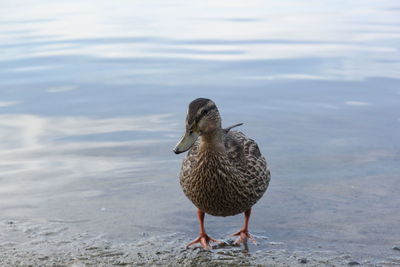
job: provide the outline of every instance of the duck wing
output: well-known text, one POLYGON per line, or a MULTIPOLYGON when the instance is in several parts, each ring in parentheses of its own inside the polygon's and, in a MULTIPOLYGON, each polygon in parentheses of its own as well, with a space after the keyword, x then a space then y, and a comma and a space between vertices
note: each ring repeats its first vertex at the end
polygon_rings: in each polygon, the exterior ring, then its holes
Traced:
POLYGON ((268 187, 271 177, 270 172, 265 157, 261 153, 257 144, 253 139, 249 138, 241 132, 237 131, 230 131, 226 133, 225 144, 228 155, 228 157, 231 161, 243 175, 244 183, 250 185, 258 196, 261 197, 268 187))

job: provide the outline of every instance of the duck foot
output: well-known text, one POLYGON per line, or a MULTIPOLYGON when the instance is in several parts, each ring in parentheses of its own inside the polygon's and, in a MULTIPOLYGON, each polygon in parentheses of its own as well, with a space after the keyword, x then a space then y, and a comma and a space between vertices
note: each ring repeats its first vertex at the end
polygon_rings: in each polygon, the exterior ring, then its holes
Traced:
POLYGON ((244 224, 243 226, 240 230, 240 231, 232 235, 233 236, 239 236, 239 238, 233 243, 236 245, 243 243, 246 244, 249 239, 255 244, 257 244, 257 241, 252 237, 248 231, 249 220, 250 218, 251 212, 251 208, 244 212, 245 218, 244 224))
POLYGON ((236 245, 243 244, 241 243, 247 244, 247 241, 250 240, 255 244, 257 244, 257 242, 255 238, 249 233, 247 229, 242 229, 238 232, 231 235, 234 236, 239 236, 239 238, 233 243, 236 245))
POLYGON ((188 243, 186 247, 188 248, 192 245, 199 243, 203 248, 208 250, 212 248, 211 247, 209 244, 211 242, 213 242, 221 244, 222 242, 218 240, 216 240, 208 236, 207 234, 203 233, 199 235, 199 237, 192 241, 193 242, 188 243))

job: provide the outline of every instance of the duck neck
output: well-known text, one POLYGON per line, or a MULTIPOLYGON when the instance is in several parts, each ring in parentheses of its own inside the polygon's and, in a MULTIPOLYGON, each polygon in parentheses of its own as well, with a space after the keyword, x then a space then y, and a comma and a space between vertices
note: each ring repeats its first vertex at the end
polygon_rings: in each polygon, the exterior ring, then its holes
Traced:
POLYGON ((208 132, 201 135, 200 150, 200 151, 205 152, 225 152, 224 139, 223 131, 219 128, 211 132, 208 132))

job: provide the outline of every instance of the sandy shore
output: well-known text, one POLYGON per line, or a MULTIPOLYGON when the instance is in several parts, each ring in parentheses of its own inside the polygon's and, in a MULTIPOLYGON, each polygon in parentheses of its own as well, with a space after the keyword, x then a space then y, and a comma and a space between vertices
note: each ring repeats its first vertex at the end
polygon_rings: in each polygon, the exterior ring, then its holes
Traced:
POLYGON ((145 234, 135 242, 118 242, 109 240, 105 235, 93 236, 88 233, 71 233, 65 223, 36 223, 25 221, 16 221, 9 220, 1 222, 0 241, 0 266, 144 266, 151 265, 174 266, 400 266, 400 251, 391 248, 394 256, 389 258, 375 259, 356 259, 347 254, 326 250, 298 250, 288 249, 286 243, 269 240, 269 237, 257 236, 258 245, 250 244, 247 251, 244 246, 232 246, 232 239, 225 239, 226 245, 214 246, 212 250, 208 251, 198 248, 186 249, 184 245, 189 239, 185 234, 170 234, 155 236, 149 236, 145 234))

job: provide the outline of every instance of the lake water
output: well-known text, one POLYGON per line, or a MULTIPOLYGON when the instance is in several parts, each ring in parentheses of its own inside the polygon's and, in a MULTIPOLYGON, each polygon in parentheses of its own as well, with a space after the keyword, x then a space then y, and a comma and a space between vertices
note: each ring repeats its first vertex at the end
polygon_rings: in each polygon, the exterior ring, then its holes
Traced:
MULTIPOLYGON (((295 266, 346 265, 357 262, 367 266, 400 266, 400 6, 398 1, 156 1, 41 1, 1 1, 0 6, 0 219, 0 265, 38 265, 97 266, 154 264, 197 266, 242 265, 295 266), (254 207, 249 229, 258 240, 258 246, 250 244, 248 249, 231 246, 217 247, 210 251, 185 248, 185 244, 197 236, 198 226, 194 207, 182 193, 178 179, 182 155, 176 156, 171 150, 183 132, 187 104, 196 97, 212 98, 220 108, 224 126, 244 122, 240 130, 257 141, 270 166, 272 181, 266 194, 254 207)), ((206 216, 206 228, 211 237, 225 240, 242 226, 243 215, 223 218, 206 216)))

